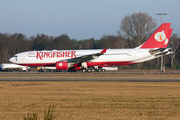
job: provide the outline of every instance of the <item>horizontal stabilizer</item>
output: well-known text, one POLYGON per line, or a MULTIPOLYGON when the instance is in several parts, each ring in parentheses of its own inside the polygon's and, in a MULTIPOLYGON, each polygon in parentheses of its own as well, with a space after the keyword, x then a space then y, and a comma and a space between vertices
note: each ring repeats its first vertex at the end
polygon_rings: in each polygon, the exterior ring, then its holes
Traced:
POLYGON ((165 55, 169 52, 168 51, 154 55, 157 56, 165 55))
POLYGON ((164 51, 164 52, 157 54, 155 54, 156 57, 159 56, 172 54, 173 52, 168 51, 164 51))
POLYGON ((160 52, 162 52, 166 49, 168 48, 159 48, 157 49, 151 49, 150 48, 149 53, 154 54, 160 52))
POLYGON ((175 52, 169 52, 165 55, 173 54, 175 52))

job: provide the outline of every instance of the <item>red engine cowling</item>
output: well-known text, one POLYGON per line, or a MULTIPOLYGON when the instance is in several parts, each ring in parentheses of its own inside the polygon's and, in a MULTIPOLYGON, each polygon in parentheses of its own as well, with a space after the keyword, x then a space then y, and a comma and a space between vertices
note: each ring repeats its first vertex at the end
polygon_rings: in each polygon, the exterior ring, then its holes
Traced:
POLYGON ((70 66, 70 63, 69 63, 65 61, 58 61, 60 62, 56 62, 56 69, 59 70, 68 70, 70 66))

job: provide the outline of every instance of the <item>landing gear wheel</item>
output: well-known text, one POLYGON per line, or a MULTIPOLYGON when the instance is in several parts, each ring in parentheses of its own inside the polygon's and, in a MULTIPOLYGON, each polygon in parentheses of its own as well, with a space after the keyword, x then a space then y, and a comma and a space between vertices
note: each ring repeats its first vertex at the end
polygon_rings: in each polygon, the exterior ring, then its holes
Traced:
POLYGON ((82 69, 82 72, 85 73, 86 71, 86 69, 82 69))
POLYGON ((97 69, 97 72, 101 72, 101 69, 97 69))
POLYGON ((106 70, 104 69, 102 69, 102 72, 106 72, 106 70))
POLYGON ((87 69, 87 72, 91 73, 93 71, 91 69, 87 69))
POLYGON ((92 70, 90 71, 94 73, 95 71, 95 69, 90 69, 92 70))

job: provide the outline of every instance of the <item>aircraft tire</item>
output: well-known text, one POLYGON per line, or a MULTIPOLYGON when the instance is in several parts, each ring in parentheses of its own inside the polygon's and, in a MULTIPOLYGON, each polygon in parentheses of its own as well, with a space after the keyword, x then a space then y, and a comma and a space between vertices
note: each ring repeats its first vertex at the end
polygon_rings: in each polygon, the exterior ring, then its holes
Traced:
POLYGON ((106 69, 102 69, 102 72, 106 72, 106 69))
POLYGON ((86 71, 86 69, 82 69, 82 72, 85 73, 86 71))
POLYGON ((95 71, 95 69, 90 69, 92 70, 90 71, 94 73, 95 71))
POLYGON ((87 72, 90 73, 93 71, 91 69, 87 69, 87 72))
POLYGON ((101 72, 101 69, 97 69, 97 72, 101 72))

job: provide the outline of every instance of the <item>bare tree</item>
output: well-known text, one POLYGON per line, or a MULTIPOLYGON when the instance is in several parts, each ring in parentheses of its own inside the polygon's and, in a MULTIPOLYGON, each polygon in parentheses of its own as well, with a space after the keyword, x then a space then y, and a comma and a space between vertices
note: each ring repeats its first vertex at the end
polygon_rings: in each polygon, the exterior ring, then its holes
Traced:
POLYGON ((120 48, 121 45, 119 45, 120 43, 118 40, 117 36, 111 35, 103 35, 99 41, 98 40, 97 48, 103 48, 101 49, 106 48, 112 48, 110 49, 120 48))
POLYGON ((73 49, 73 45, 71 40, 67 34, 63 34, 59 36, 54 38, 50 45, 50 49, 65 50, 73 49))
POLYGON ((174 60, 178 52, 180 52, 180 49, 178 49, 180 46, 179 47, 180 43, 180 37, 179 39, 177 34, 173 34, 169 42, 169 46, 171 47, 171 51, 173 52, 171 55, 171 65, 173 69, 174 65, 174 60))
POLYGON ((85 40, 84 44, 86 49, 93 49, 94 47, 94 39, 92 38, 93 39, 85 40))
POLYGON ((122 36, 122 34, 118 29, 117 34, 119 44, 116 44, 120 46, 117 48, 122 48, 123 49, 127 43, 125 38, 123 34, 122 36))
POLYGON ((151 16, 150 17, 148 13, 144 13, 138 12, 140 13, 133 13, 132 15, 128 15, 124 17, 121 21, 120 26, 121 31, 125 34, 126 38, 129 39, 131 46, 131 47, 135 47, 138 46, 144 42, 155 30, 157 26, 156 22, 151 16))
POLYGON ((36 37, 32 36, 31 35, 30 40, 32 45, 32 49, 35 50, 48 50, 52 48, 49 48, 51 43, 53 39, 53 37, 52 36, 48 36, 43 34, 37 34, 37 36, 36 37))

